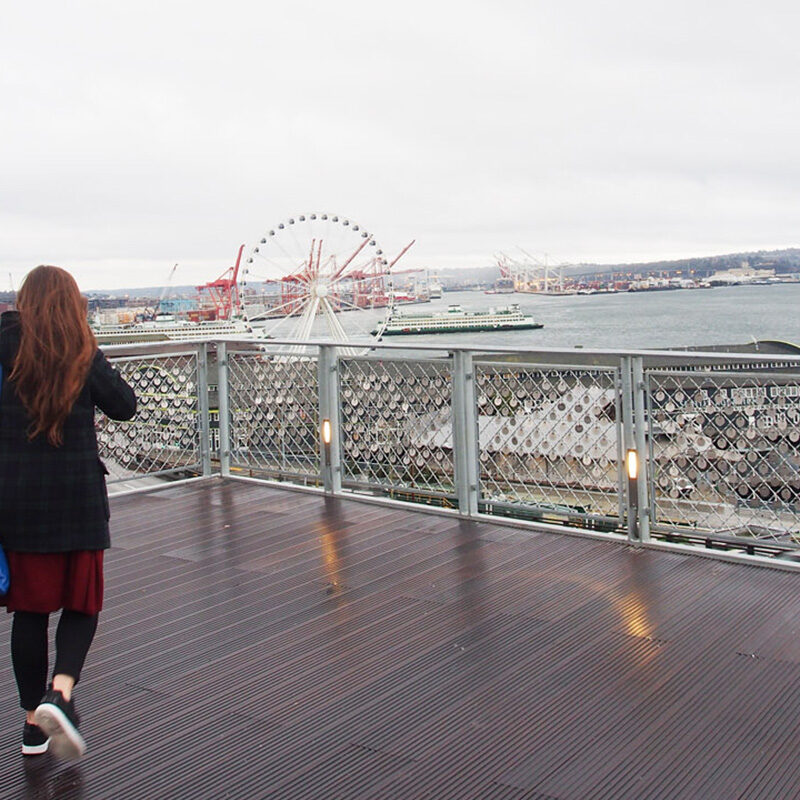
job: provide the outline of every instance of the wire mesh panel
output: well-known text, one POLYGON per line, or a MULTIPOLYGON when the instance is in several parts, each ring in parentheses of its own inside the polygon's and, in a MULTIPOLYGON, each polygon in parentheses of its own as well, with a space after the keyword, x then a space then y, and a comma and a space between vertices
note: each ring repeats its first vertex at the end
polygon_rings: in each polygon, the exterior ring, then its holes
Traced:
POLYGON ((101 457, 109 470, 109 483, 158 474, 167 474, 202 468, 201 445, 200 439, 197 354, 152 355, 110 360, 137 394, 137 411, 134 419, 124 422, 111 420, 98 412, 96 419, 97 436, 101 457))
POLYGON ((400 489, 442 496, 451 496, 454 489, 451 390, 451 368, 449 363, 436 363, 431 361, 342 358, 339 362, 343 481, 353 485, 400 489))
POLYGON ((800 543, 800 374, 690 373, 672 372, 647 374, 651 493, 654 521, 661 527, 685 526, 728 535, 800 543))
POLYGON ((279 476, 317 476, 320 472, 318 393, 318 366, 316 356, 256 352, 231 352, 228 359, 228 371, 231 448, 231 466, 256 470, 279 476))
POLYGON ((618 517, 620 512, 619 377, 617 369, 559 368, 475 362, 481 502, 533 506, 558 515, 618 517))

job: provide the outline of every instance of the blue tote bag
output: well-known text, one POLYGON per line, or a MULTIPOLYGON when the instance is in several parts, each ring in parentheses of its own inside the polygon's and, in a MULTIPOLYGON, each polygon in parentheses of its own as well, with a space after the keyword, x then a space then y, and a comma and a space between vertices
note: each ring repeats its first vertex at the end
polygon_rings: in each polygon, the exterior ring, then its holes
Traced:
MULTIPOLYGON (((0 595, 3 595, 7 593, 10 583, 10 577, 8 565, 4 552, 0 545, 0 595)), ((2 388, 2 367, 0 364, 0 391, 2 388)))

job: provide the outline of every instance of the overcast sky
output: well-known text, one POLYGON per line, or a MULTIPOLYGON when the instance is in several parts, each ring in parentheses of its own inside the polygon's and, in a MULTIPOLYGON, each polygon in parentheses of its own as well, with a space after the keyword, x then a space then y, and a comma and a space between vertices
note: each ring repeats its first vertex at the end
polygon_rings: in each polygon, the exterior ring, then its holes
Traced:
POLYGON ((269 2, 136 1, 3 3, 0 86, 0 289, 40 262, 69 267, 84 290, 162 284, 176 261, 175 284, 209 281, 233 263, 239 244, 250 247, 285 218, 305 212, 336 213, 361 223, 390 255, 416 238, 404 266, 490 265, 496 252, 549 254, 552 261, 636 261, 798 245, 800 16, 797 2, 594 0, 405 0, 395 3, 361 0, 269 2))

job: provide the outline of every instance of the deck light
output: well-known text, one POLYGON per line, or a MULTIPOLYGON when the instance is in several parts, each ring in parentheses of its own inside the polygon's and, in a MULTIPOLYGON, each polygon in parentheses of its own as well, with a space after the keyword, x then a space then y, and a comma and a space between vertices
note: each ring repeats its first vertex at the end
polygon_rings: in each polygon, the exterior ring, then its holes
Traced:
POLYGON ((639 469, 638 458, 638 452, 634 449, 630 449, 626 451, 625 461, 628 480, 628 498, 629 502, 628 525, 628 534, 629 540, 639 540, 638 505, 638 473, 639 469))
POLYGON ((626 466, 628 478, 632 481, 638 479, 638 455, 635 449, 629 449, 626 454, 626 466))
POLYGON ((322 447, 322 451, 320 454, 322 462, 321 466, 323 470, 326 492, 332 484, 333 474, 331 445, 333 432, 330 418, 324 418, 321 422, 320 432, 322 447))

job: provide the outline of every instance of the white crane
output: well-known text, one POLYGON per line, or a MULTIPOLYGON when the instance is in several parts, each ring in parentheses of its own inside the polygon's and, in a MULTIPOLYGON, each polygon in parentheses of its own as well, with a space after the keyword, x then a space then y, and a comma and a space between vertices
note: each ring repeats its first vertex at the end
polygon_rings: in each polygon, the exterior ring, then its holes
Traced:
POLYGON ((169 274, 166 282, 163 287, 156 305, 156 316, 162 316, 163 314, 161 307, 162 303, 165 299, 173 278, 179 263, 175 263, 169 274))

